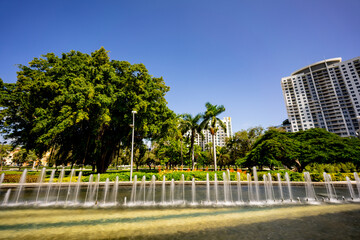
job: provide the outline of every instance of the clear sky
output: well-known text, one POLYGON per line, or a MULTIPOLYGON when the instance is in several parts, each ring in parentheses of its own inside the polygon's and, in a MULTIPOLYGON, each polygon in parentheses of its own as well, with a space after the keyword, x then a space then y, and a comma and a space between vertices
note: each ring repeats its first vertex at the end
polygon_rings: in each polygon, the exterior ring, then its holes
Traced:
POLYGON ((90 53, 103 46, 110 51, 111 59, 124 60, 134 63, 144 63, 152 75, 158 77, 163 76, 166 84, 172 88, 166 97, 171 109, 178 113, 188 113, 195 114, 205 111, 205 102, 225 106, 226 111, 222 116, 232 116, 233 132, 259 125, 266 127, 281 124, 287 116, 280 84, 280 79, 307 65, 328 58, 341 57, 345 60, 360 56, 360 0, 299 0, 295 1, 257 0, 214 1, 210 0, 157 0, 100 1, 80 0, 36 1, 0 0, 0 77, 6 82, 16 82, 17 64, 26 64, 34 58, 50 52, 58 54, 72 50, 90 53))

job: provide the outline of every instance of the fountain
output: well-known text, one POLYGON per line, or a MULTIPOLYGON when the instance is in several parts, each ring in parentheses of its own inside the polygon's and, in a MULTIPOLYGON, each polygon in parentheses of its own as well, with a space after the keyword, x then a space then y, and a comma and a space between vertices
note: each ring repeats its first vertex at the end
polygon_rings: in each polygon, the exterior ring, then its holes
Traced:
POLYGON ((65 169, 63 167, 59 176, 59 183, 57 196, 56 201, 56 203, 59 201, 60 193, 62 185, 62 181, 65 173, 65 169))
POLYGON ((147 177, 143 176, 140 184, 140 187, 138 199, 137 198, 138 202, 140 202, 145 203, 146 199, 146 189, 145 191, 146 185, 146 178, 147 177))
POLYGON ((355 178, 358 193, 358 197, 360 200, 360 179, 358 173, 354 172, 353 175, 354 173, 354 180, 355 178))
POLYGON ((73 202, 76 203, 78 202, 78 197, 80 188, 82 173, 82 171, 80 171, 78 177, 78 179, 75 189, 74 199, 73 202))
POLYGON ((184 204, 185 202, 185 185, 184 174, 182 174, 181 177, 181 182, 180 183, 182 187, 182 198, 184 204))
POLYGON ((195 204, 196 202, 196 189, 195 182, 195 178, 192 178, 192 191, 191 189, 192 195, 192 204, 195 204))
POLYGON ((346 179, 349 192, 352 200, 356 199, 355 198, 355 193, 353 187, 349 178, 349 177, 346 176, 346 179))
POLYGON ((265 191, 266 200, 270 202, 274 201, 275 200, 274 197, 274 193, 272 183, 271 175, 269 174, 268 176, 264 174, 263 176, 265 191))
POLYGON ((103 198, 103 204, 106 204, 107 196, 109 189, 109 178, 106 178, 104 191, 103 198))
POLYGON ((218 184, 217 175, 215 172, 214 177, 214 186, 215 198, 215 202, 218 203, 218 184))
POLYGON ((166 189, 165 185, 166 187, 165 182, 165 178, 166 180, 165 176, 164 174, 162 184, 162 198, 161 196, 162 202, 161 200, 162 204, 165 204, 166 198, 166 189))
POLYGON ((136 199, 137 183, 137 175, 135 175, 133 180, 133 184, 131 194, 130 202, 135 203, 136 199))
POLYGON ((4 206, 8 204, 8 201, 11 193, 11 189, 8 189, 5 195, 2 205, 4 205, 4 206))
POLYGON ((92 199, 91 199, 93 184, 93 175, 92 173, 89 177, 89 181, 85 197, 85 204, 89 202, 91 202, 92 199))
POLYGON ((313 201, 317 200, 313 185, 312 184, 311 177, 309 172, 304 172, 305 185, 306 195, 306 201, 313 201))
POLYGON ((284 201, 284 198, 282 186, 281 176, 280 173, 277 173, 278 186, 280 195, 280 200, 283 201, 284 201))
MULTIPOLYGON (((280 174, 277 174, 277 183, 275 184, 270 173, 264 174, 262 182, 258 182, 256 168, 252 171, 253 177, 247 172, 247 182, 241 182, 241 174, 237 171, 235 181, 231 181, 230 170, 222 172, 222 180, 218 180, 216 172, 213 176, 215 181, 210 181, 210 174, 206 173, 206 181, 198 182, 193 177, 191 181, 186 182, 183 173, 179 181, 166 181, 166 175, 162 176, 162 181, 157 181, 154 174, 149 182, 144 175, 139 183, 137 174, 133 177, 133 181, 128 183, 129 188, 120 187, 118 175, 113 183, 107 178, 105 182, 100 183, 100 174, 95 175, 90 174, 87 182, 82 182, 82 170, 76 175, 75 169, 71 170, 68 179, 69 183, 64 183, 65 169, 60 170, 58 181, 54 181, 55 177, 55 170, 51 170, 49 178, 45 180, 47 170, 43 168, 39 175, 37 184, 26 184, 27 169, 21 175, 19 183, 8 188, 8 184, 2 185, 0 200, 0 206, 17 206, 21 205, 46 207, 54 205, 74 207, 79 206, 91 207, 97 205, 103 207, 120 205, 129 207, 134 206, 154 206, 158 205, 169 206, 194 206, 201 205, 222 206, 286 204, 294 199, 293 195, 295 190, 297 202, 304 203, 319 203, 309 172, 304 173, 305 182, 291 184, 288 173, 285 173, 285 181, 284 186, 280 174), (156 185, 160 185, 159 192, 156 191, 156 185), (123 203, 119 203, 119 199, 124 199, 123 203), (282 188, 286 186, 287 192, 282 188), (131 199, 127 203, 126 199, 131 199)), ((332 202, 338 202, 337 197, 339 190, 344 197, 344 201, 359 201, 353 186, 359 187, 359 176, 354 172, 355 182, 351 182, 349 178, 346 179, 347 193, 334 188, 337 182, 333 182, 329 174, 323 173, 324 181, 321 185, 326 192, 327 199, 332 202)), ((4 174, 0 177, 4 180, 4 174)))
POLYGON ((155 191, 156 181, 156 177, 153 175, 151 179, 151 180, 148 192, 147 199, 147 200, 153 204, 155 204, 155 193, 156 195, 155 191))
POLYGON ((326 188, 328 197, 329 200, 332 201, 337 200, 336 192, 334 187, 332 183, 332 180, 330 174, 328 174, 325 172, 324 171, 323 175, 326 188))
POLYGON ((241 188, 242 190, 241 183, 241 177, 240 172, 237 172, 237 187, 238 203, 244 202, 243 201, 242 192, 241 188))
POLYGON ((289 200, 292 201, 293 199, 292 191, 291 186, 290 180, 288 172, 286 172, 285 175, 286 182, 288 187, 289 200))
POLYGON ((36 203, 38 203, 40 191, 41 190, 42 184, 44 180, 46 171, 46 168, 43 168, 40 175, 38 179, 38 188, 37 192, 36 203))
POLYGON ((174 183, 174 179, 171 180, 170 193, 170 200, 172 204, 174 204, 174 200, 175 198, 174 194, 175 184, 174 183))
POLYGON ((210 184, 209 177, 209 173, 207 173, 206 176, 206 199, 207 203, 210 203, 210 184))
POLYGON ((258 202, 260 201, 259 190, 259 184, 258 180, 257 171, 256 167, 253 167, 254 182, 255 186, 256 201, 258 202))
POLYGON ((72 169, 70 175, 70 177, 68 189, 66 196, 66 199, 65 201, 67 204, 69 196, 71 192, 71 187, 72 179, 74 175, 75 171, 75 169, 72 169))
POLYGON ((0 176, 0 189, 5 176, 5 173, 2 173, 0 176))
POLYGON ((46 192, 46 196, 45 203, 48 203, 51 189, 55 173, 55 169, 53 170, 52 170, 50 178, 48 185, 47 191, 46 192))
POLYGON ((223 172, 223 182, 224 198, 224 202, 227 203, 231 201, 230 197, 229 182, 229 181, 225 172, 223 172))
POLYGON ((24 185, 26 181, 27 169, 25 169, 22 174, 20 178, 19 183, 17 189, 15 201, 15 203, 18 203, 20 198, 20 196, 22 192, 24 185))
POLYGON ((248 190, 248 196, 249 202, 253 202, 254 201, 254 197, 253 193, 252 184, 251 176, 248 172, 247 174, 248 190))
MULTIPOLYGON (((113 186, 112 194, 110 195, 112 195, 111 200, 112 198, 112 202, 115 206, 117 202, 118 188, 119 182, 119 178, 117 175, 114 183, 113 186)), ((145 195, 145 190, 144 193, 145 195)))

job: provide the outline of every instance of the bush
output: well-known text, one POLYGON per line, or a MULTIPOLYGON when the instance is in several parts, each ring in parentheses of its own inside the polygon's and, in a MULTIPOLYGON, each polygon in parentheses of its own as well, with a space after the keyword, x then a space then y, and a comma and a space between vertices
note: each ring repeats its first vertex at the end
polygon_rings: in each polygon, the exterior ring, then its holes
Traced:
POLYGON ((340 173, 338 172, 345 173, 349 173, 356 172, 356 167, 353 162, 349 162, 345 163, 342 163, 326 164, 312 163, 308 165, 305 167, 305 171, 307 171, 311 173, 316 173, 314 172, 321 173, 322 175, 323 172, 332 173, 340 173))
MULTIPOLYGON (((3 183, 19 183, 21 176, 20 174, 5 174, 4 178, 3 183)), ((36 175, 27 175, 26 178, 26 183, 36 183, 38 178, 36 175)))

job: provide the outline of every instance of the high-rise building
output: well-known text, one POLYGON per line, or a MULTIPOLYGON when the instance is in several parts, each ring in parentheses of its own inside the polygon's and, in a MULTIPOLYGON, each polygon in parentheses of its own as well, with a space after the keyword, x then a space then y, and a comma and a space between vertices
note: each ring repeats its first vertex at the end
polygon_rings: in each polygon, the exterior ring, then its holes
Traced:
MULTIPOLYGON (((222 121, 226 127, 226 132, 217 122, 216 126, 218 130, 215 135, 215 145, 218 146, 225 146, 225 139, 228 137, 232 136, 232 130, 231 117, 224 117, 222 121)), ((203 133, 203 137, 201 137, 198 133, 196 136, 196 140, 195 138, 196 143, 202 147, 202 150, 205 150, 205 148, 208 143, 212 143, 212 136, 209 130, 203 130, 202 133, 203 133)))
POLYGON ((301 130, 306 130, 312 128, 323 128, 340 136, 356 136, 359 132, 360 108, 360 57, 358 57, 342 62, 342 58, 334 58, 325 60, 312 64, 292 73, 290 77, 285 77, 281 79, 281 84, 289 121, 291 125, 291 131, 294 132, 301 130))

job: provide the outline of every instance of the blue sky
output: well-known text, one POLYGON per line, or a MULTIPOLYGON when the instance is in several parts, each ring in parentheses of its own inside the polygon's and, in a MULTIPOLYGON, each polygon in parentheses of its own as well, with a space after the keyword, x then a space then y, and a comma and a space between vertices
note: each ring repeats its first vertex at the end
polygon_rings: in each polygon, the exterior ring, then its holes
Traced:
POLYGON ((110 51, 111 59, 124 60, 134 63, 144 63, 152 75, 158 77, 163 76, 166 84, 172 88, 166 97, 171 109, 178 113, 188 113, 195 114, 205 111, 205 102, 226 106, 226 111, 222 116, 232 116, 233 132, 259 125, 266 127, 280 124, 287 117, 280 84, 281 78, 289 75, 296 70, 310 64, 327 58, 340 57, 347 60, 360 55, 360 1, 308 0, 297 1, 257 0, 218 1, 208 0, 176 0, 92 1, 71 0, 45 1, 20 1, 0 0, 0 77, 6 82, 16 82, 17 64, 26 64, 34 58, 50 52, 58 54, 72 50, 90 53, 103 46, 110 51))

